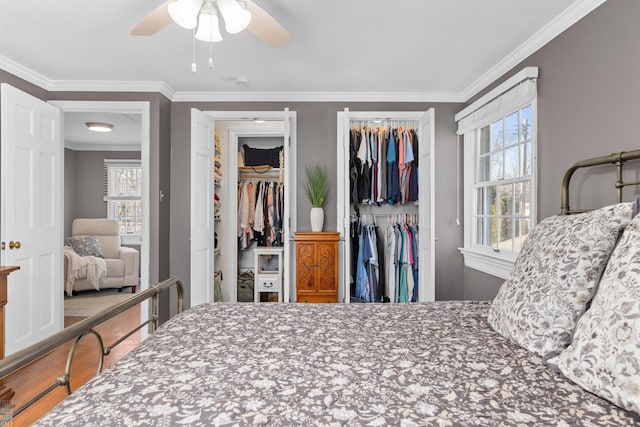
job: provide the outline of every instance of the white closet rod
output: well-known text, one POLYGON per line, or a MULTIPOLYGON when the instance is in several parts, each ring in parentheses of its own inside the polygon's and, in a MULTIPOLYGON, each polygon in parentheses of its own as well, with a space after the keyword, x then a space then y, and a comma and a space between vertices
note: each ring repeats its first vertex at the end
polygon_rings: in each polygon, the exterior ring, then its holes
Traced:
POLYGON ((260 174, 250 175, 245 174, 243 175, 239 175, 238 178, 239 181, 254 180, 265 180, 263 181, 272 180, 279 180, 280 178, 279 176, 271 175, 258 175, 260 174))
MULTIPOLYGON (((368 213, 364 213, 359 216, 363 217, 367 216, 384 217, 398 216, 413 215, 419 215, 416 213, 412 213, 406 212, 408 213, 372 213, 374 214, 368 213)), ((352 217, 357 217, 357 215, 352 213, 352 217)))
POLYGON ((351 127, 358 126, 381 127, 402 127, 417 128, 420 122, 416 120, 409 120, 387 119, 368 119, 366 120, 350 120, 351 127))
MULTIPOLYGON (((370 217, 377 218, 381 217, 386 218, 389 222, 400 223, 419 224, 419 215, 414 213, 392 213, 394 214, 386 213, 370 214, 360 214, 360 220, 365 221, 370 217), (399 218, 403 221, 398 221, 399 218)), ((350 219, 357 219, 359 216, 352 214, 350 219)))

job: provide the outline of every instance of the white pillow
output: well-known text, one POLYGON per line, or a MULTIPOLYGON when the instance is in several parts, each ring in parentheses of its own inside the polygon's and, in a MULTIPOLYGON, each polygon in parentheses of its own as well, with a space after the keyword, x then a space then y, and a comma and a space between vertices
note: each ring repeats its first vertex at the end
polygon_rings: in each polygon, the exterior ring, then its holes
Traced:
POLYGON ((581 214, 548 217, 539 223, 524 242, 511 274, 501 287, 489 311, 488 322, 498 333, 524 348, 542 356, 560 352, 570 343, 577 319, 584 311, 593 293, 621 231, 633 218, 636 204, 631 202, 618 204, 581 214))
POLYGON ((556 357, 550 359, 549 363, 556 366, 565 376, 587 390, 624 408, 640 414, 640 216, 636 216, 625 230, 611 257, 590 308, 578 321, 572 344, 556 357))

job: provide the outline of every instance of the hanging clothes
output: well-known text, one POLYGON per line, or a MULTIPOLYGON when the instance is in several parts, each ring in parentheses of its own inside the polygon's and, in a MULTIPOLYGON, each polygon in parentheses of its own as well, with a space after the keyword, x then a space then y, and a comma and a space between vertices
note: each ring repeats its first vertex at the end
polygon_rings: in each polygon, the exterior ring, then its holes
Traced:
MULTIPOLYGON (((418 201, 419 188, 418 165, 419 145, 418 132, 409 126, 374 126, 358 125, 351 128, 349 138, 349 160, 350 198, 352 206, 351 243, 351 275, 350 286, 352 301, 373 302, 389 301, 396 302, 410 302, 418 300, 418 227, 407 216, 397 217, 384 228, 379 229, 375 224, 360 224, 361 212, 374 212, 377 206, 394 205, 393 211, 403 209, 402 205, 418 201)), ((412 206, 407 213, 416 212, 416 207, 412 206)))
POLYGON ((357 156, 360 137, 360 133, 353 128, 350 133, 349 147, 349 168, 350 190, 350 202, 354 207, 356 215, 359 215, 360 211, 359 207, 358 188, 359 171, 361 170, 361 161, 357 156))
POLYGON ((387 301, 403 303, 418 301, 418 229, 416 225, 403 222, 390 224, 382 233, 376 224, 359 225, 359 218, 352 218, 351 230, 352 254, 353 255, 351 270, 353 286, 351 288, 352 301, 369 302, 383 302, 387 301))
POLYGON ((284 204, 284 185, 280 183, 271 181, 257 181, 255 182, 240 182, 238 186, 238 246, 240 250, 246 250, 249 246, 249 242, 256 241, 259 246, 283 246, 282 229, 282 223, 284 204))
POLYGON ((352 219, 351 235, 353 263, 352 267, 353 283, 351 295, 352 302, 393 302, 400 303, 417 302, 419 297, 418 274, 419 261, 418 256, 418 228, 415 224, 401 223, 389 224, 382 233, 376 225, 359 225, 359 219, 352 219))
POLYGON ((238 228, 237 233, 239 240, 239 249, 246 249, 248 245, 248 241, 246 233, 246 229, 249 221, 249 204, 248 183, 240 183, 238 190, 238 215, 237 220, 238 228))
POLYGON ((387 259, 388 264, 384 267, 389 278, 393 278, 394 282, 388 285, 388 292, 393 294, 395 302, 418 302, 418 270, 419 264, 418 255, 418 228, 413 225, 404 223, 390 225, 385 234, 385 246, 386 250, 392 257, 392 259, 387 259))
POLYGON ((378 243, 377 228, 375 225, 365 225, 360 227, 360 234, 358 238, 358 253, 356 269, 356 283, 354 297, 365 302, 382 302, 384 294, 384 275, 380 275, 381 262, 382 258, 378 243))
POLYGON ((401 204, 418 201, 418 165, 417 160, 419 139, 417 132, 413 129, 397 127, 377 127, 359 126, 352 129, 350 133, 350 162, 349 169, 351 198, 356 214, 359 213, 359 204, 379 205, 384 204, 401 204))
POLYGON ((413 128, 410 132, 412 148, 413 150, 413 164, 410 170, 409 189, 409 201, 418 201, 418 149, 419 145, 418 134, 413 128))

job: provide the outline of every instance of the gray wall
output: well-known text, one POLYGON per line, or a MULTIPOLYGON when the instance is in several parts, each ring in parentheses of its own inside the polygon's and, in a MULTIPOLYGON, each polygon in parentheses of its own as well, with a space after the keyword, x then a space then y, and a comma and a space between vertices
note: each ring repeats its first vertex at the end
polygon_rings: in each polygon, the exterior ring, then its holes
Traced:
POLYGON ((133 151, 80 151, 65 149, 65 165, 64 202, 65 206, 64 219, 65 226, 64 235, 65 239, 71 235, 71 224, 74 218, 105 218, 107 213, 104 197, 104 159, 140 159, 141 153, 133 151))
MULTIPOLYGON (((439 238, 436 251, 436 299, 463 299, 463 269, 462 258, 457 249, 462 243, 462 228, 455 225, 456 209, 455 197, 456 191, 455 160, 456 151, 454 114, 462 108, 462 104, 398 103, 332 103, 328 102, 306 103, 219 103, 173 103, 172 108, 172 160, 171 247, 171 271, 188 283, 189 275, 189 214, 190 198, 189 194, 190 164, 190 108, 196 108, 205 111, 281 111, 286 107, 297 113, 297 169, 299 175, 309 163, 322 163, 326 165, 330 183, 330 190, 324 206, 325 212, 325 230, 336 230, 336 172, 337 154, 336 149, 337 113, 347 107, 352 111, 423 111, 435 107, 436 126, 435 156, 436 160, 436 228, 439 238)), ((303 191, 302 186, 298 186, 294 200, 299 230, 310 229, 308 213, 311 207, 303 191)))
MULTIPOLYGON (((628 151, 640 148, 637 134, 640 64, 640 26, 637 21, 640 14, 640 2, 629 0, 609 0, 507 73, 492 86, 493 87, 526 66, 539 66, 538 90, 538 220, 560 212, 560 186, 565 170, 576 161, 620 151, 628 151)), ((613 187, 615 175, 600 168, 590 173, 577 172, 571 186, 571 207, 592 208, 615 202, 613 187)), ((466 268, 465 275, 465 299, 489 299, 494 297, 502 280, 466 268)), ((635 180, 638 172, 629 170, 628 180, 635 180)), ((633 198, 633 190, 629 189, 625 191, 625 199, 633 198)))
POLYGON ((77 151, 66 149, 64 151, 64 202, 63 206, 64 212, 64 221, 63 238, 66 242, 67 237, 70 236, 72 219, 75 218, 75 212, 77 200, 76 182, 77 180, 77 151))

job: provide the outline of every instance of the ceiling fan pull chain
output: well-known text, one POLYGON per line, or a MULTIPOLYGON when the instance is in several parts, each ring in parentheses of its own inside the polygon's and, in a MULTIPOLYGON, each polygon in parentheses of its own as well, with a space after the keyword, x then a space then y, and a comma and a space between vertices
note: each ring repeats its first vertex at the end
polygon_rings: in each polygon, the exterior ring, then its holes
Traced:
POLYGON ((191 70, 194 74, 197 70, 195 59, 195 47, 196 49, 195 29, 193 30, 192 43, 192 59, 191 70))
POLYGON ((214 64, 212 56, 212 49, 213 43, 210 43, 209 48, 210 46, 210 52, 208 64, 210 69, 213 69, 214 64))

